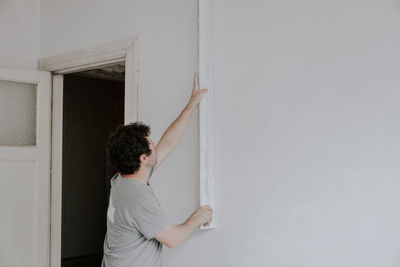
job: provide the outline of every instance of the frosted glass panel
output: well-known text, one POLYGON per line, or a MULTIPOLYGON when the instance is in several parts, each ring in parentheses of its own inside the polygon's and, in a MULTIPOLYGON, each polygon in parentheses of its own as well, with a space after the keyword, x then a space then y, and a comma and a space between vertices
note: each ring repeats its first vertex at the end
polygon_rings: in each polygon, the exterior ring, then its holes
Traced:
POLYGON ((13 82, 0 80, 0 145, 36 145, 36 118, 37 92, 36 85, 32 84, 17 82, 13 82))

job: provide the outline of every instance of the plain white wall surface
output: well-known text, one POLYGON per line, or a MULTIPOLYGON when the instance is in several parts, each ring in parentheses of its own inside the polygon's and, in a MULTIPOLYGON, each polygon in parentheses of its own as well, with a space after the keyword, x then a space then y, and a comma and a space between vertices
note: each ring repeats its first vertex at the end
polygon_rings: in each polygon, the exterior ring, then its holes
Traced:
MULTIPOLYGON (((334 266, 400 266, 400 216, 398 212, 400 176, 399 158, 400 110, 398 103, 400 96, 400 33, 400 6, 398 1, 226 1, 216 0, 216 178, 218 183, 219 217, 218 229, 210 237, 204 236, 185 247, 184 262, 195 261, 194 266, 334 266)), ((183 261, 176 256, 176 263, 183 261)))
POLYGON ((0 67, 13 68, 37 69, 37 62, 39 51, 39 21, 40 19, 39 0, 0 0, 0 34, 1 38, 0 45, 0 67))
MULTIPOLYGON (((238 1, 216 0, 215 36, 216 76, 215 102, 216 106, 216 177, 218 212, 218 227, 214 230, 198 232, 178 248, 165 250, 164 266, 194 266, 365 267, 395 267, 400 265, 400 216, 398 212, 400 177, 399 156, 400 122, 398 100, 400 96, 400 52, 400 4, 394 0, 282 1, 238 1)), ((140 119, 152 126, 152 137, 156 142, 189 99, 193 75, 197 68, 197 4, 195 0, 153 1, 58 1, 42 0, 40 4, 40 57, 49 56, 138 35, 140 39, 140 119)), ((151 179, 162 203, 174 223, 182 223, 198 205, 198 121, 196 112, 181 143, 151 179)), ((30 63, 35 54, 31 51, 23 60, 30 63)))

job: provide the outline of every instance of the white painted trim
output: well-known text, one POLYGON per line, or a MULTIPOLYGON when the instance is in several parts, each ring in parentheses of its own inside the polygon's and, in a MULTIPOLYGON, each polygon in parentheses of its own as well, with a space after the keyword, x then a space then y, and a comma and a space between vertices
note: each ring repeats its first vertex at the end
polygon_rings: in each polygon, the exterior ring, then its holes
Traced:
POLYGON ((139 70, 138 37, 133 37, 127 39, 84 49, 55 56, 43 58, 39 59, 39 69, 50 71, 54 74, 65 74, 83 71, 123 62, 125 62, 125 116, 124 123, 126 124, 140 120, 139 119, 139 70))
POLYGON ((53 72, 53 74, 64 74, 91 69, 116 63, 125 61, 126 56, 130 50, 134 47, 137 42, 137 37, 134 37, 123 40, 83 49, 55 56, 43 58, 39 59, 39 69, 53 72))
POLYGON ((25 161, 29 161, 36 160, 38 153, 38 149, 35 144, 35 146, 28 146, 21 145, 17 146, 0 146, 0 161, 3 160, 12 160, 25 161), (23 150, 20 149, 23 148, 23 150))
POLYGON ((39 149, 39 161, 43 161, 41 165, 40 163, 38 172, 39 176, 39 181, 38 186, 40 194, 38 196, 38 207, 45 207, 37 212, 38 221, 42 221, 39 231, 37 232, 38 238, 38 254, 41 255, 38 266, 49 266, 50 250, 50 198, 51 194, 50 189, 51 175, 50 171, 51 167, 51 107, 52 96, 51 87, 52 82, 51 73, 46 71, 40 71, 40 78, 37 89, 37 109, 38 107, 37 116, 37 140, 36 144, 39 149))
POLYGON ((52 160, 51 195, 51 225, 50 230, 51 234, 50 243, 51 243, 50 254, 51 267, 61 267, 61 213, 62 205, 61 201, 62 197, 62 125, 63 93, 63 74, 73 73, 117 63, 125 62, 125 102, 124 123, 126 124, 139 120, 139 69, 138 38, 135 37, 124 40, 77 51, 56 56, 39 59, 39 68, 50 71, 54 74, 53 79, 53 110, 52 160))
POLYGON ((50 267, 61 267, 61 243, 62 201, 62 143, 63 121, 63 74, 53 75, 53 94, 52 117, 52 161, 51 184, 51 217, 50 254, 50 267))
POLYGON ((40 73, 42 73, 35 70, 26 69, 8 68, 0 68, 0 80, 14 81, 17 82, 32 83, 36 84, 39 83, 41 78, 40 73))
POLYGON ((215 172, 214 166, 215 162, 214 149, 214 94, 215 90, 214 85, 214 0, 199 0, 198 4, 199 42, 199 85, 201 89, 206 88, 208 89, 199 106, 200 156, 200 205, 210 205, 214 211, 213 216, 213 220, 210 226, 206 227, 202 227, 202 229, 215 228, 216 224, 215 185, 215 172))

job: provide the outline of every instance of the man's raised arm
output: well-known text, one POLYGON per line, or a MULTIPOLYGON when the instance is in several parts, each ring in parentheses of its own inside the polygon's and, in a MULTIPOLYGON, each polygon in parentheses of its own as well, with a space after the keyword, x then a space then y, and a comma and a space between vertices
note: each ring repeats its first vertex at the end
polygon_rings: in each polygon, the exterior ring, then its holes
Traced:
POLYGON ((155 148, 157 152, 157 161, 156 168, 165 160, 168 155, 175 147, 179 142, 181 138, 184 134, 186 130, 192 114, 194 110, 200 102, 203 96, 209 89, 205 89, 199 90, 198 83, 198 76, 195 72, 191 97, 184 109, 171 125, 168 127, 157 144, 155 148))

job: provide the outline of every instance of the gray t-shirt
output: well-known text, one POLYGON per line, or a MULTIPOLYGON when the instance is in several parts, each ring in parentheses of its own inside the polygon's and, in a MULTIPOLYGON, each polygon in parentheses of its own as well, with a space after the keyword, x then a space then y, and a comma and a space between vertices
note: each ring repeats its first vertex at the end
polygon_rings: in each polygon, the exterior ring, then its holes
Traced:
POLYGON ((168 219, 152 189, 149 184, 144 184, 138 181, 121 177, 120 173, 116 173, 111 180, 111 187, 108 211, 107 212, 107 230, 104 242, 102 267, 148 267, 161 266, 162 261, 161 256, 162 244, 154 238, 158 234, 164 229, 168 222, 168 219))

